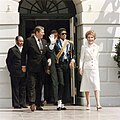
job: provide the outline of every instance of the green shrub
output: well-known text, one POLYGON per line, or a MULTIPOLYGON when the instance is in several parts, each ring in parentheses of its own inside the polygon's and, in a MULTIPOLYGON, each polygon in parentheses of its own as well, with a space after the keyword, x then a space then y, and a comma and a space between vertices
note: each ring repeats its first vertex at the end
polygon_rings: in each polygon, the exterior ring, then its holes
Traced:
MULTIPOLYGON (((115 53, 116 53, 113 58, 114 58, 114 61, 116 61, 119 68, 120 68, 120 39, 119 37, 119 41, 115 46, 115 53)), ((120 78, 120 71, 118 71, 118 78, 120 78)))

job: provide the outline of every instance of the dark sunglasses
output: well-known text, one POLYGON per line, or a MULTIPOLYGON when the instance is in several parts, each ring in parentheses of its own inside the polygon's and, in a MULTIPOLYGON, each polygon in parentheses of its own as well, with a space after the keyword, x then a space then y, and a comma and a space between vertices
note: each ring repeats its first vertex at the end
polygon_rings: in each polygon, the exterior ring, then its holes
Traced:
POLYGON ((61 33, 61 35, 67 35, 67 33, 61 33))

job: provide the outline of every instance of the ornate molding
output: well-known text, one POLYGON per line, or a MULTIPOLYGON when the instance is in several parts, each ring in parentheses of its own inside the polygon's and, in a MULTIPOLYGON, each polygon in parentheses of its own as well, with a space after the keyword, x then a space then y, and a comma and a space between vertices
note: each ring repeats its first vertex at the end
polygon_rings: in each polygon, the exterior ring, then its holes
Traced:
POLYGON ((14 0, 12 1, 20 2, 22 0, 14 0))

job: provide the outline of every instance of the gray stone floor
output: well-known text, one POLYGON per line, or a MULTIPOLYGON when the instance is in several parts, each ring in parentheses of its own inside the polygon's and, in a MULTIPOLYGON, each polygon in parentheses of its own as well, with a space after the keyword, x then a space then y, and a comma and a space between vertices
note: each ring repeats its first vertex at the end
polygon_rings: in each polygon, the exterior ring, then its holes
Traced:
POLYGON ((44 110, 43 111, 39 111, 31 112, 29 108, 25 109, 16 109, 18 110, 7 108, 9 109, 5 109, 1 108, 0 111, 0 120, 120 120, 120 107, 103 107, 103 109, 98 111, 97 111, 95 107, 91 107, 91 110, 88 111, 84 106, 66 106, 67 108, 67 110, 63 111, 58 111, 56 110, 56 106, 44 106, 44 110))

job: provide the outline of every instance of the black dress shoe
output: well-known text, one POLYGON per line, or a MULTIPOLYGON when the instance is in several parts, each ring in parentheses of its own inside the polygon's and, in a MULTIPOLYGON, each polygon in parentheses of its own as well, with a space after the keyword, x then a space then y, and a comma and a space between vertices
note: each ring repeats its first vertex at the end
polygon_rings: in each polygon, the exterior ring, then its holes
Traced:
POLYGON ((57 110, 60 111, 61 109, 61 107, 57 107, 57 110))
POLYGON ((47 103, 46 99, 45 101, 41 101, 41 106, 45 106, 47 103))
POLYGON ((23 108, 29 108, 25 105, 20 105, 22 109, 23 108))
POLYGON ((38 110, 42 111, 44 109, 40 106, 36 106, 36 110, 38 110))
POLYGON ((56 102, 54 102, 54 105, 58 105, 58 103, 56 102))
POLYGON ((62 108, 60 109, 62 110, 66 110, 68 109, 64 107, 62 108))
POLYGON ((14 109, 21 109, 21 106, 14 106, 14 109))

